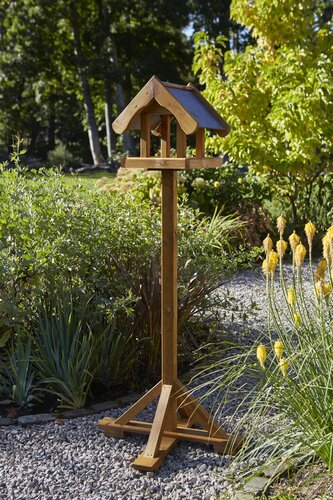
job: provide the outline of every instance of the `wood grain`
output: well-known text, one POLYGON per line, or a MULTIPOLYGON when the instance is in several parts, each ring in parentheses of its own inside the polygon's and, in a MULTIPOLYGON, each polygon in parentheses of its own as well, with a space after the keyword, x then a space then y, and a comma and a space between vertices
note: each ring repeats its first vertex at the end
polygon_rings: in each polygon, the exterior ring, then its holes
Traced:
POLYGON ((222 159, 217 157, 213 158, 171 158, 157 157, 145 158, 130 157, 123 159, 121 163, 123 168, 134 168, 154 170, 188 170, 196 168, 217 168, 222 166, 222 159))
POLYGON ((143 113, 142 115, 141 113, 141 123, 140 144, 140 156, 143 157, 150 157, 150 152, 151 144, 150 137, 151 133, 150 128, 150 115, 148 114, 143 113))

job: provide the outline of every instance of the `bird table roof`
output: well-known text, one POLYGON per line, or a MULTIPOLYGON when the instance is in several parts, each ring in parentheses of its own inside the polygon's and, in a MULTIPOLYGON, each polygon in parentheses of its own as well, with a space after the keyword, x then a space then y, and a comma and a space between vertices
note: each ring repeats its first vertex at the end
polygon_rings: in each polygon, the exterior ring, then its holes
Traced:
POLYGON ((174 116, 185 133, 188 135, 195 133, 199 128, 211 129, 219 135, 224 136, 228 134, 230 128, 227 123, 191 83, 186 86, 162 82, 154 75, 128 105, 113 123, 113 128, 116 133, 123 133, 130 129, 140 129, 141 122, 140 118, 141 114, 146 113, 151 114, 151 130, 157 129, 161 121, 161 116, 166 114, 174 116))

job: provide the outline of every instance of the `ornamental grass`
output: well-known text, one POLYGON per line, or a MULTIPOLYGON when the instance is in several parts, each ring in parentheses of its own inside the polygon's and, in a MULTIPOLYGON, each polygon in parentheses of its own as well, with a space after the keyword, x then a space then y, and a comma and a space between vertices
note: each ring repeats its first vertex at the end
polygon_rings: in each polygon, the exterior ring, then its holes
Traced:
POLYGON ((329 470, 333 470, 333 312, 332 308, 333 248, 333 225, 323 238, 323 257, 317 265, 313 262, 312 246, 316 231, 315 225, 310 221, 305 227, 306 241, 302 242, 300 236, 294 231, 289 237, 289 249, 281 242, 287 240, 285 218, 278 219, 279 240, 274 244, 269 236, 264 241, 265 257, 262 268, 265 278, 269 313, 268 324, 260 338, 250 346, 231 345, 224 349, 223 360, 208 368, 215 376, 205 396, 218 390, 220 403, 214 409, 219 415, 227 409, 233 409, 238 428, 232 427, 232 432, 241 432, 245 437, 245 443, 237 459, 250 464, 251 474, 259 472, 263 467, 274 466, 276 473, 287 468, 317 460, 325 464, 329 470), (292 264, 286 265, 284 256, 291 252, 292 264), (305 266, 311 282, 304 285, 305 266))

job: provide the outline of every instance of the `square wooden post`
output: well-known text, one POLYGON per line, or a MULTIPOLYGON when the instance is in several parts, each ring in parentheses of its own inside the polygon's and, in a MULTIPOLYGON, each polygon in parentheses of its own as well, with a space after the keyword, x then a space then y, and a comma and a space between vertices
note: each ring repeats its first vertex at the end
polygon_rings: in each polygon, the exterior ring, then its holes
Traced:
MULTIPOLYGON (((166 170, 162 172, 162 237, 161 260, 161 320, 162 364, 162 384, 174 384, 177 379, 177 172, 174 170, 166 170)), ((161 137, 161 156, 164 158, 170 156, 170 119, 167 115, 162 122, 161 137)))
MULTIPOLYGON (((161 272, 161 358, 162 388, 164 385, 171 386, 170 398, 165 425, 165 429, 172 430, 176 430, 177 424, 177 402, 174 396, 175 388, 175 384, 177 380, 177 172, 174 170, 166 170, 161 172, 162 178, 162 208, 161 212, 162 220, 161 272)), ((170 157, 170 116, 163 116, 161 127, 161 157, 165 158, 170 157)))

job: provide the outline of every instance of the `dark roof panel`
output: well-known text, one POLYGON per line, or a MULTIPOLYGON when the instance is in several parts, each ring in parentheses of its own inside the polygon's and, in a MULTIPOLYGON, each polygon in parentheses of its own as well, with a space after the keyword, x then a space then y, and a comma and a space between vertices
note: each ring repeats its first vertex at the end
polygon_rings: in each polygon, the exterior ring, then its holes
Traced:
POLYGON ((199 128, 204 128, 216 130, 225 130, 226 128, 222 126, 220 122, 215 118, 209 110, 193 91, 189 89, 183 89, 172 87, 167 86, 168 91, 177 99, 180 103, 194 118, 199 124, 199 128))

